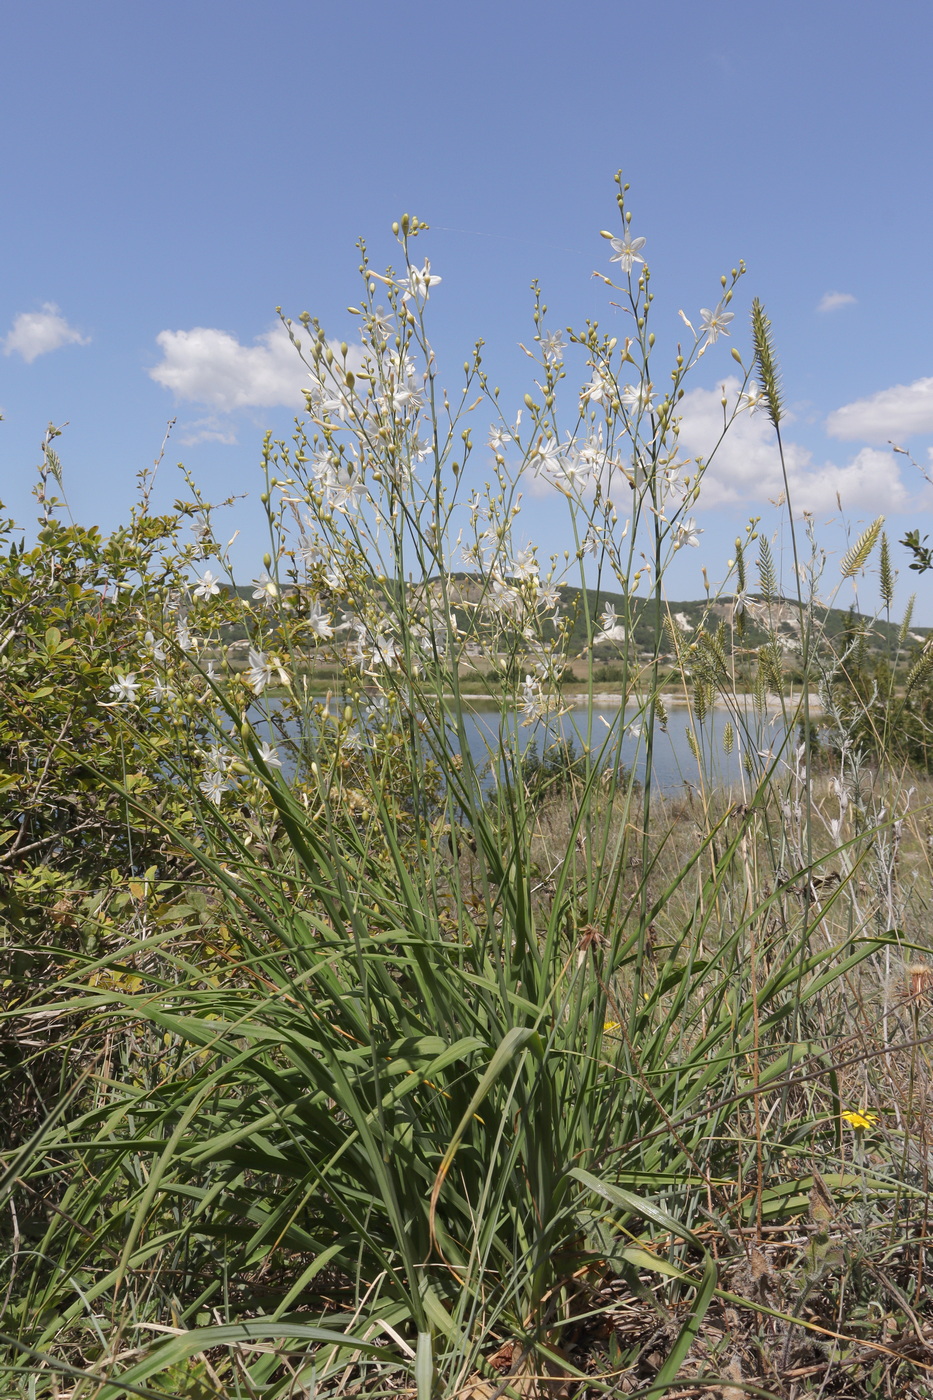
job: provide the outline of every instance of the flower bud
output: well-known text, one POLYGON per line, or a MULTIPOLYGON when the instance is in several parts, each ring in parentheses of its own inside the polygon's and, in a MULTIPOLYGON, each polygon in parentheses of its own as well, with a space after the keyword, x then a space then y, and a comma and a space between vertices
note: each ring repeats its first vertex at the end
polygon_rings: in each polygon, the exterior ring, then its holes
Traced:
POLYGON ((740 365, 742 365, 742 361, 741 356, 739 352, 736 347, 732 347, 731 352, 732 358, 740 365))
POLYGON ((526 407, 530 410, 534 410, 535 406, 534 402, 530 394, 526 393, 523 398, 526 407))
POLYGON ((263 556, 263 565, 267 570, 271 567, 272 561, 271 555, 267 551, 263 556))
POLYGON ((395 220, 392 224, 392 231, 395 236, 398 236, 399 232, 399 223, 395 220))

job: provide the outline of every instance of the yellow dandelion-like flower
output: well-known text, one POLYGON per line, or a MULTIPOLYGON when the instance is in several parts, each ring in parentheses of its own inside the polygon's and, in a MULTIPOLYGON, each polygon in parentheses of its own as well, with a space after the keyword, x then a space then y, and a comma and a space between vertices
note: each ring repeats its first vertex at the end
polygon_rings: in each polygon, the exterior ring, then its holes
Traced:
POLYGON ((621 1029, 621 1023, 615 1020, 605 1021, 603 1028, 605 1033, 611 1033, 621 1029))
POLYGON ((863 1131, 873 1126, 878 1120, 878 1115, 866 1110, 846 1110, 841 1113, 841 1118, 857 1131, 863 1131))

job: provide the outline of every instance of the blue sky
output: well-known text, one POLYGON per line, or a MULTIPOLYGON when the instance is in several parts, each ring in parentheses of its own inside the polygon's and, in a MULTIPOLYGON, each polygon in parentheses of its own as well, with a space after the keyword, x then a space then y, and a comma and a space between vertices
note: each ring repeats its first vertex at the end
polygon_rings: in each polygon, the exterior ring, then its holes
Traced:
MULTIPOLYGON (((930 350, 932 188, 925 174, 933 141, 932 12, 924 3, 791 0, 779 8, 716 0, 443 3, 326 5, 299 0, 164 0, 159 4, 33 2, 6 9, 0 93, 4 217, 0 226, 0 493, 9 514, 25 522, 46 423, 69 424, 59 446, 75 517, 110 529, 129 513, 137 473, 157 456, 168 419, 177 417, 155 498, 167 508, 182 488, 173 464, 183 459, 210 498, 247 492, 232 521, 243 578, 257 572, 265 545, 258 501, 262 431, 285 436, 301 401, 294 369, 272 336, 276 306, 316 314, 333 337, 353 338, 347 305, 359 299, 357 238, 365 235, 375 267, 399 260, 389 225, 406 209, 432 225, 422 247, 443 280, 429 303, 441 378, 455 384, 475 339, 484 337, 490 377, 517 409, 530 377, 518 344, 532 335, 530 280, 540 278, 552 326, 614 321, 607 290, 590 274, 610 270, 600 228, 617 229, 613 175, 621 167, 652 274, 659 348, 673 354, 681 307, 691 319, 719 298, 719 275, 746 260, 731 332, 705 355, 687 408, 688 445, 701 452, 736 345, 747 354, 749 303, 760 296, 772 321, 790 413, 786 431, 795 501, 812 509, 830 556, 880 513, 894 542, 908 527, 931 528, 932 491, 890 439, 933 473, 933 355, 930 350)), ((700 549, 681 551, 668 586, 672 597, 699 596, 701 564, 717 579, 749 514, 780 531, 774 456, 764 423, 747 417, 708 479, 700 549)), ((536 492, 528 499, 528 532, 547 551, 564 546, 561 501, 536 492)), ((908 573, 905 551, 895 547, 899 605, 918 590, 917 621, 933 625, 933 582, 908 573)), ((871 579, 859 583, 862 604, 875 602, 871 579)))

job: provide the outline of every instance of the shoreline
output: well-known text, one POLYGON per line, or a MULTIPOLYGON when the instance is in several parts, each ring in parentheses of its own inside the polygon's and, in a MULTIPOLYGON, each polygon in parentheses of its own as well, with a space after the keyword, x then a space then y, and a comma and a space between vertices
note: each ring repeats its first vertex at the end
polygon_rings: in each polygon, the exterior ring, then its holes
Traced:
MULTIPOLYGON (((594 692, 591 697, 587 692, 570 692, 559 697, 563 706, 575 709, 585 709, 592 703, 595 708, 644 710, 650 704, 650 696, 636 693, 626 696, 612 692, 594 692)), ((787 697, 783 704, 779 698, 769 695, 763 712, 770 715, 786 713, 796 721, 802 717, 801 696, 787 697)), ((735 703, 726 703, 718 696, 709 707, 710 710, 733 713, 754 708, 754 698, 750 692, 735 697, 735 703)), ((659 698, 668 710, 692 711, 693 706, 692 698, 681 693, 674 694, 662 693, 659 698)), ((461 699, 465 706, 476 702, 502 708, 504 696, 488 693, 462 694, 461 699)), ((811 695, 808 700, 810 717, 823 716, 823 707, 818 697, 811 695)), ((456 697, 452 694, 446 694, 443 700, 453 702, 456 697)), ((547 699, 558 699, 553 693, 547 699)))

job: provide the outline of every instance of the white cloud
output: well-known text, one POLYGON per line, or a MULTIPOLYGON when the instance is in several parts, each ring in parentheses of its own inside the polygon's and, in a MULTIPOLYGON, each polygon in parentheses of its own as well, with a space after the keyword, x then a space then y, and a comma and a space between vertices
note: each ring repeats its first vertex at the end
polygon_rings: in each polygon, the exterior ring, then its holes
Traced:
POLYGON ((824 294, 817 307, 818 312, 830 312, 847 305, 857 304, 857 299, 853 294, 844 292, 831 291, 824 294))
POLYGON ((24 313, 17 316, 11 329, 3 341, 4 353, 8 355, 18 352, 27 363, 32 363, 36 358, 68 344, 86 345, 90 342, 60 314, 60 308, 53 303, 44 303, 41 311, 24 313))
MULTIPOLYGON (((891 452, 864 447, 847 464, 815 463, 812 452, 800 444, 784 440, 784 455, 794 510, 820 513, 836 510, 837 492, 845 510, 890 514, 911 507, 911 497, 902 480, 898 461, 891 452)), ((706 509, 733 506, 754 509, 780 497, 785 489, 772 425, 761 410, 755 413, 744 412, 733 424, 706 469, 699 506, 706 509)), ((722 431, 722 390, 690 390, 678 406, 683 418, 679 440, 686 453, 708 459, 722 431)), ((740 386, 732 376, 725 383, 726 394, 733 400, 740 386)))
MULTIPOLYGON (((283 406, 298 410, 305 407, 303 391, 309 387, 309 372, 280 323, 274 326, 249 345, 242 345, 231 333, 215 328, 198 327, 178 331, 164 330, 155 337, 164 357, 149 373, 156 382, 173 392, 176 398, 205 405, 226 414, 240 409, 283 406)), ((204 429, 200 436, 223 441, 228 428, 213 418, 191 426, 204 429)), ((347 366, 358 372, 363 358, 361 346, 351 346, 347 366)), ((334 339, 328 343, 337 353, 340 342, 334 339)))
POLYGON ((215 442, 227 445, 234 445, 237 441, 236 431, 228 422, 215 415, 211 415, 185 423, 179 434, 179 443, 188 446, 203 442, 215 442))
POLYGON ((250 346, 244 346, 231 334, 220 329, 198 327, 185 331, 163 330, 156 338, 163 355, 162 361, 148 372, 155 381, 173 392, 177 399, 198 402, 225 412, 243 408, 284 406, 299 409, 305 405, 301 390, 308 387, 308 372, 283 327, 277 325, 261 336, 250 346))
POLYGON ((921 378, 907 385, 897 385, 841 407, 830 414, 826 421, 827 433, 839 439, 878 442, 898 441, 914 435, 933 432, 933 378, 921 378))

